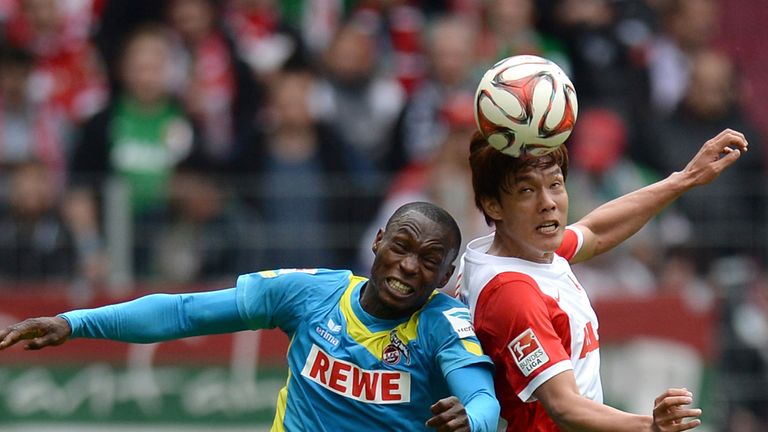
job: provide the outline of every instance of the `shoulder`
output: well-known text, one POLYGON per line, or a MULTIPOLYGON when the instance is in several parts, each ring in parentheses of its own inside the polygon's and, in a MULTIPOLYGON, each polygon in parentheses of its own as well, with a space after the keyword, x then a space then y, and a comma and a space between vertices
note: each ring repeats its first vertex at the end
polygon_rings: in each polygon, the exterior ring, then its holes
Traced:
POLYGON ((349 270, 336 270, 317 268, 291 268, 289 269, 282 269, 268 270, 247 274, 241 275, 238 279, 237 285, 246 288, 254 288, 260 285, 279 285, 288 289, 309 286, 320 289, 328 289, 333 287, 344 286, 348 283, 353 275, 349 270))
POLYGON ((432 334, 442 335, 445 333, 455 333, 460 338, 464 338, 470 336, 474 336, 474 332, 472 328, 470 312, 466 305, 460 301, 444 293, 440 292, 433 296, 421 313, 421 328, 432 334))
POLYGON ((480 293, 475 310, 478 320, 489 319, 496 317, 526 316, 537 311, 544 312, 548 309, 547 302, 548 297, 543 294, 539 284, 534 277, 526 273, 511 271, 506 271, 498 274, 488 282, 484 290, 480 293))

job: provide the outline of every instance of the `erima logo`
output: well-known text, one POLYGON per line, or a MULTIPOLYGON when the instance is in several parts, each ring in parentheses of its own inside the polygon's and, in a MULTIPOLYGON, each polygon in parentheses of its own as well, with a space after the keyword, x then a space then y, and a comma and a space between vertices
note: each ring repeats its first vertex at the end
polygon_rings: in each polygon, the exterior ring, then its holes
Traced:
POLYGON ((534 371, 549 361, 548 355, 539 344, 538 339, 530 328, 523 332, 508 344, 508 349, 512 354, 517 365, 526 378, 534 371))
POLYGON ((451 324, 454 330, 460 338, 472 337, 475 336, 474 329, 471 320, 470 311, 466 308, 453 308, 446 311, 442 311, 451 324))
POLYGON ((334 320, 330 317, 327 323, 327 326, 330 332, 334 333, 338 333, 341 329, 342 328, 341 324, 336 324, 334 320))

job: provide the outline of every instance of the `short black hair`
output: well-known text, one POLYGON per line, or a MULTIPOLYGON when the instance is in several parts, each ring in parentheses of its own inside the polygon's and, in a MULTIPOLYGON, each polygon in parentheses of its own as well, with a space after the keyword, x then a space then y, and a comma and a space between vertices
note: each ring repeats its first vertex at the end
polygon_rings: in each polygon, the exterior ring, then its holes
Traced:
MULTIPOLYGON (((418 212, 446 229, 449 233, 453 242, 450 246, 454 249, 457 255, 461 244, 461 231, 454 217, 444 209, 432 203, 420 201, 404 204, 395 211, 389 219, 385 227, 386 230, 390 229, 391 225, 396 221, 400 219, 406 214, 412 211, 418 212)), ((455 259, 455 255, 451 260, 455 259)))

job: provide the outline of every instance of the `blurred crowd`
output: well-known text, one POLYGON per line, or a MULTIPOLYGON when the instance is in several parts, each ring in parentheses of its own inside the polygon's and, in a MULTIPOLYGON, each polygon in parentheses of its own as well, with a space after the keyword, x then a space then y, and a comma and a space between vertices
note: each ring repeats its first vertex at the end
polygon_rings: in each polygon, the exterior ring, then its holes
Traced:
MULTIPOLYGON (((568 144, 572 161, 568 181, 572 222, 601 203, 643 186, 681 168, 704 141, 727 127, 745 132, 751 150, 715 183, 691 192, 618 250, 575 270, 595 299, 681 292, 704 301, 725 300, 726 332, 735 347, 727 361, 763 375, 755 389, 765 389, 768 358, 768 292, 766 274, 768 175, 760 120, 745 113, 751 89, 731 51, 722 42, 723 0, 0 0, 0 281, 5 290, 23 283, 61 282, 93 291, 137 284, 179 284, 215 281, 231 284, 234 274, 275 267, 330 267, 367 268, 371 239, 387 214, 407 200, 428 200, 442 205, 458 218, 466 241, 490 231, 473 205, 467 162, 468 140, 474 130, 473 94, 481 73, 498 60, 514 54, 537 54, 555 61, 571 76, 577 90, 581 112, 568 144)), ((768 409, 764 404, 733 411, 744 421, 760 422, 768 409)))

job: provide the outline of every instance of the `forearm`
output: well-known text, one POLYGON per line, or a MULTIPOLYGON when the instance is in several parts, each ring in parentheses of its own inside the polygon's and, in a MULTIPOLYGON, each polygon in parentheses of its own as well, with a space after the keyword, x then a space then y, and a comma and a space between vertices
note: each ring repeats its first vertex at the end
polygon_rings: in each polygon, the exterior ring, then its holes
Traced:
POLYGON ((665 179, 615 199, 598 207, 575 224, 586 229, 593 241, 585 244, 584 252, 580 258, 585 259, 606 252, 624 241, 636 233, 654 217, 689 189, 693 187, 693 183, 683 172, 675 172, 665 179))
POLYGON ((561 430, 568 432, 639 432, 652 430, 653 417, 627 413, 591 400, 579 395, 573 395, 571 400, 564 402, 562 409, 552 409, 549 414, 561 430))
POLYGON ((167 294, 154 294, 124 303, 93 309, 71 311, 60 315, 69 322, 72 331, 72 337, 99 338, 136 343, 149 343, 198 335, 224 333, 245 330, 246 326, 238 313, 235 297, 235 288, 224 290, 200 293, 171 295, 167 294))
POLYGON ((450 390, 463 404, 473 432, 483 431, 496 432, 500 411, 500 407, 495 395, 492 375, 489 369, 482 365, 471 365, 449 372, 446 377, 450 390))

